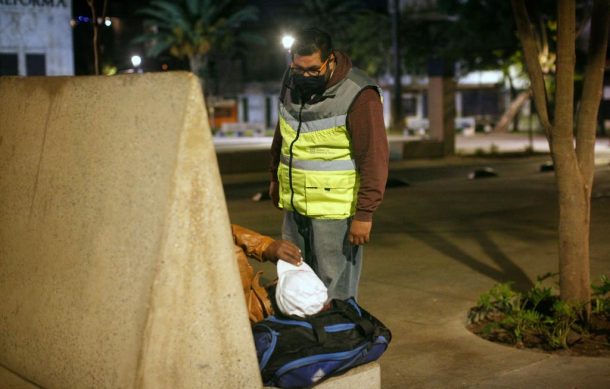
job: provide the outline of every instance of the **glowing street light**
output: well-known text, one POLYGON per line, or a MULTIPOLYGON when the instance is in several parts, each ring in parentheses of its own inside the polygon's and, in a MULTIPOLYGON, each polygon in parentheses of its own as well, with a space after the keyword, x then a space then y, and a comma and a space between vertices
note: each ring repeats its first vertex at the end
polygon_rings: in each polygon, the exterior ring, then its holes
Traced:
POLYGON ((292 61, 292 58, 290 50, 295 40, 293 36, 287 34, 283 36, 281 41, 283 46, 286 51, 286 63, 289 67, 292 61))
POLYGON ((289 51, 291 48, 295 40, 291 35, 285 35, 282 37, 282 41, 281 41, 284 48, 289 51))
POLYGON ((138 55, 133 55, 131 58, 131 62, 134 67, 137 67, 141 65, 142 61, 141 57, 138 55))

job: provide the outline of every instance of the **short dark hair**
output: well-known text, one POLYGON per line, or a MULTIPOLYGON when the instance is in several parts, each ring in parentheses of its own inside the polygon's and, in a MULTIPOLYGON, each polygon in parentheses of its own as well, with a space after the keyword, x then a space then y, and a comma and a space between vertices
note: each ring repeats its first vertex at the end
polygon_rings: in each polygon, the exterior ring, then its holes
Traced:
POLYGON ((315 27, 311 27, 299 31, 295 37, 295 43, 292 52, 304 56, 312 55, 319 50, 322 61, 326 61, 332 52, 332 41, 330 36, 327 32, 315 27))

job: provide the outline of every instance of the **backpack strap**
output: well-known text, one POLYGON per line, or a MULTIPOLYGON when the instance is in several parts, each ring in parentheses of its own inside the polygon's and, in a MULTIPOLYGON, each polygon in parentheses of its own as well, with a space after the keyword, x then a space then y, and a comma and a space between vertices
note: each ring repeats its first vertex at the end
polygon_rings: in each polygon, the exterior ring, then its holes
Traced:
POLYGON ((375 327, 371 321, 364 318, 360 316, 350 304, 344 301, 340 300, 334 300, 333 303, 335 311, 341 314, 345 317, 351 321, 356 324, 356 325, 367 338, 373 335, 375 331, 375 327))
POLYGON ((359 314, 351 304, 341 300, 333 300, 333 306, 330 311, 323 312, 321 316, 312 316, 307 320, 312 326, 319 344, 324 344, 326 339, 325 322, 323 318, 329 314, 340 314, 351 322, 354 323, 361 333, 367 338, 372 339, 375 333, 375 325, 369 320, 359 315, 359 314))

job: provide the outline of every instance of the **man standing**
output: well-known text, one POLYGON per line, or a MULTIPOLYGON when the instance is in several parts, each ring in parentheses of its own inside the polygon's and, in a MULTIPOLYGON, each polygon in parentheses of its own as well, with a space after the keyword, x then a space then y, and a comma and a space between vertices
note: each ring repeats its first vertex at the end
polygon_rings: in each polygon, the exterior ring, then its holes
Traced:
POLYGON ((388 146, 383 119, 383 111, 379 87, 360 70, 353 67, 346 53, 332 49, 331 37, 320 29, 310 28, 300 32, 296 37, 292 52, 292 62, 284 78, 280 96, 279 119, 271 150, 271 168, 272 176, 269 190, 274 205, 284 209, 283 238, 296 244, 302 250, 305 262, 311 266, 327 287, 329 298, 345 299, 356 295, 362 266, 362 245, 369 241, 373 213, 382 201, 388 170, 388 146))

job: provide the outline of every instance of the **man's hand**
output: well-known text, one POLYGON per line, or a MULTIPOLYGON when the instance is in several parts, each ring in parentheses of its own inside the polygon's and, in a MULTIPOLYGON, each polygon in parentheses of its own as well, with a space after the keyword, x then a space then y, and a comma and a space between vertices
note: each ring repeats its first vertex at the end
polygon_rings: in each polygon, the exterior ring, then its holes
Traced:
POLYGON ((268 246, 266 250, 264 251, 263 256, 265 259, 275 263, 279 259, 285 260, 285 261, 297 266, 301 264, 303 260, 300 249, 297 246, 290 242, 285 240, 276 240, 268 246))
POLYGON ((362 245, 369 242, 370 237, 370 233, 372 226, 372 221, 364 221, 352 220, 352 221, 349 233, 349 241, 354 245, 362 245))
POLYGON ((271 181, 270 183, 269 190, 269 195, 274 206, 278 209, 280 209, 279 204, 279 183, 275 181, 271 181))

